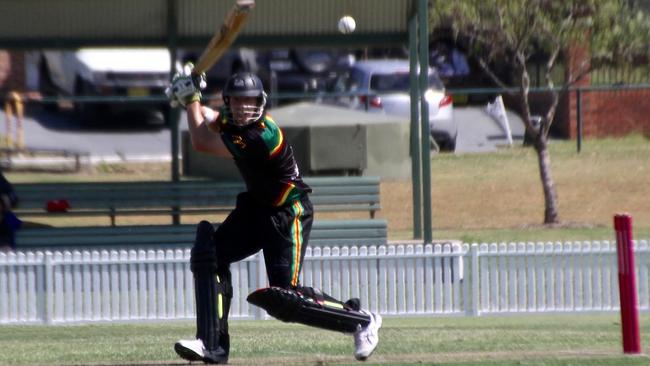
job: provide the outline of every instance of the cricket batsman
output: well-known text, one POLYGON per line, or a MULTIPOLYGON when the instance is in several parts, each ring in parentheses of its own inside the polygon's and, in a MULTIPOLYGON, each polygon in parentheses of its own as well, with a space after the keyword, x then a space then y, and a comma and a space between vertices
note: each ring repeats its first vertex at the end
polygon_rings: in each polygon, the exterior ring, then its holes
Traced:
POLYGON ((229 356, 228 314, 233 291, 231 280, 230 265, 262 250, 264 257, 270 287, 257 290, 248 296, 248 301, 263 308, 271 315, 282 321, 299 323, 354 335, 354 355, 357 360, 366 360, 378 345, 378 332, 382 322, 381 315, 361 309, 359 298, 341 302, 313 288, 300 286, 299 276, 313 221, 313 208, 309 198, 310 188, 301 178, 291 146, 276 123, 265 111, 267 97, 259 77, 251 73, 236 73, 228 79, 222 92, 224 105, 216 111, 201 105, 201 87, 205 87, 205 75, 192 75, 193 64, 187 64, 173 79, 167 93, 172 104, 179 104, 186 108, 189 131, 193 147, 198 151, 218 156, 232 156, 248 189, 237 196, 236 207, 216 230, 208 221, 201 221, 198 225, 190 261, 194 277, 197 324, 196 340, 179 340, 174 347, 178 355, 186 360, 217 364, 226 364, 229 356))

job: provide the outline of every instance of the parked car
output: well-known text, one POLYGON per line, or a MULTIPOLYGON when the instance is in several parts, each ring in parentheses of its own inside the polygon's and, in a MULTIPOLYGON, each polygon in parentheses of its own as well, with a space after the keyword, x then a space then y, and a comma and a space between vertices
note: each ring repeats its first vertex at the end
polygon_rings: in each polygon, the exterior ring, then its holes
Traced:
MULTIPOLYGON (((356 62, 345 75, 340 76, 330 91, 354 94, 334 98, 334 104, 370 112, 401 116, 409 118, 410 114, 410 96, 409 61, 402 59, 383 59, 379 60, 364 60, 356 62)), ((424 94, 429 106, 429 122, 432 136, 441 149, 454 151, 457 134, 457 126, 454 120, 452 98, 445 93, 445 87, 434 69, 430 68, 428 73, 429 77, 429 88, 424 94)))
MULTIPOLYGON (((203 91, 203 95, 212 95, 216 100, 211 100, 208 102, 214 106, 220 105, 222 101, 219 95, 228 78, 235 73, 245 71, 258 73, 257 51, 253 49, 243 48, 233 48, 226 51, 221 57, 216 64, 211 67, 206 71, 207 89, 203 91)), ((196 63, 204 49, 194 49, 183 49, 179 51, 179 59, 184 65, 187 61, 196 63)))
MULTIPOLYGON (((262 80, 266 90, 271 95, 270 106, 306 100, 302 93, 312 93, 325 92, 328 85, 339 75, 339 71, 348 69, 354 58, 351 53, 335 49, 307 47, 309 48, 283 48, 261 49, 237 48, 227 51, 217 64, 210 68, 207 73, 208 94, 219 94, 228 77, 236 72, 245 71, 256 73, 262 80), (278 98, 279 94, 297 94, 296 98, 292 96, 278 98)), ((184 62, 189 61, 196 61, 202 50, 191 49, 181 51, 180 59, 184 62)))
MULTIPOLYGON (((42 94, 46 96, 139 96, 162 95, 169 82, 171 61, 169 51, 164 48, 83 48, 76 50, 47 50, 42 52, 39 68, 39 87, 42 94)), ((167 101, 154 105, 147 103, 138 104, 130 103, 88 103, 78 102, 74 103, 75 111, 85 117, 108 107, 125 109, 138 109, 167 108, 167 101)))
MULTIPOLYGON (((278 93, 312 93, 325 92, 327 88, 341 72, 347 69, 354 62, 354 57, 351 53, 335 49, 323 48, 276 48, 258 52, 258 72, 265 85, 273 94, 278 93)), ((278 104, 304 100, 303 97, 297 98, 285 98, 277 100, 278 104)), ((276 100, 272 100, 275 105, 276 100)))

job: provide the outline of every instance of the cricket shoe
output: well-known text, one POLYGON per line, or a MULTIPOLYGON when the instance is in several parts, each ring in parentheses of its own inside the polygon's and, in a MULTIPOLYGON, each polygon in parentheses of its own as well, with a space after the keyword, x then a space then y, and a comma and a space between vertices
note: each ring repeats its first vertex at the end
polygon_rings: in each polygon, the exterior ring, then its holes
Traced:
POLYGON ((364 361, 374 352, 379 342, 379 337, 378 333, 382 323, 382 318, 379 314, 370 312, 366 310, 361 310, 361 312, 370 316, 370 321, 368 325, 363 328, 360 324, 357 330, 354 334, 354 338, 355 350, 354 355, 357 360, 364 361))
POLYGON ((228 360, 228 354, 220 347, 213 351, 206 350, 201 339, 195 339, 193 340, 180 340, 174 344, 174 351, 182 358, 188 361, 202 361, 207 364, 227 364, 228 360))

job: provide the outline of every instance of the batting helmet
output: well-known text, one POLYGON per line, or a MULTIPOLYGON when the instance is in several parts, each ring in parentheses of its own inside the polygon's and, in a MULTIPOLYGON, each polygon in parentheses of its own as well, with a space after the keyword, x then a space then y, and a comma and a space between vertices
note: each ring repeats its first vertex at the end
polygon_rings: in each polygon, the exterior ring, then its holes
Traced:
POLYGON ((228 79, 222 93, 224 102, 231 110, 235 116, 235 123, 240 125, 247 124, 257 121, 262 116, 266 102, 266 96, 261 79, 255 74, 248 72, 241 72, 233 75, 228 79), (241 107, 246 113, 244 120, 238 120, 237 116, 242 114, 232 109, 231 102, 231 97, 256 97, 256 105, 245 105, 241 107))

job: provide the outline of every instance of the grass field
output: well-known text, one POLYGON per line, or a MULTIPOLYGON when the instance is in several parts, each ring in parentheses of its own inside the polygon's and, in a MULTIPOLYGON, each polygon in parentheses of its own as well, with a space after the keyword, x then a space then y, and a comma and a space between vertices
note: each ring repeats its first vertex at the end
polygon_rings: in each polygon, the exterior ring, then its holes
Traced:
MULTIPOLYGON (((650 359, 647 355, 628 356, 622 353, 620 319, 616 313, 593 315, 556 315, 469 317, 386 318, 380 333, 380 344, 376 352, 364 365, 567 365, 649 365, 650 359)), ((178 322, 119 325, 33 326, 0 326, 0 365, 148 365, 187 364, 174 355, 172 347, 177 338, 193 337, 194 325, 190 322, 178 322)), ((352 338, 338 333, 270 320, 266 321, 231 321, 232 346, 230 363, 236 365, 361 365, 352 356, 352 338)), ((650 348, 650 314, 641 315, 642 350, 650 348)))
MULTIPOLYGON (((586 140, 580 154, 576 153, 575 142, 569 141, 554 142, 550 146, 552 171, 557 187, 561 225, 552 228, 542 227, 544 207, 542 190, 534 151, 529 148, 504 149, 494 153, 454 155, 450 154, 437 155, 432 160, 432 189, 434 237, 461 239, 465 241, 538 240, 600 240, 612 238, 612 216, 619 212, 628 212, 634 215, 636 233, 650 239, 650 206, 644 198, 650 194, 650 141, 642 136, 631 136, 623 139, 586 140)), ((390 220, 393 236, 408 235, 412 219, 411 208, 407 203, 411 194, 410 186, 409 190, 400 194, 401 207, 390 195, 382 195, 383 214, 389 215, 388 211, 402 211, 397 219, 390 220)), ((399 185, 387 184, 387 191, 400 192, 399 185)))
MULTIPOLYGON (((612 215, 618 212, 630 212, 635 218, 635 238, 650 238, 650 145, 645 137, 632 136, 622 139, 586 140, 581 154, 575 154, 575 142, 555 142, 550 146, 553 172, 558 189, 562 224, 554 227, 542 227, 543 201, 534 152, 530 149, 518 147, 491 153, 458 155, 441 153, 432 158, 433 227, 435 239, 459 239, 465 242, 587 240, 613 240, 612 215)), ((532 315, 485 317, 386 318, 382 329, 380 348, 365 365, 498 365, 561 366, 650 365, 649 356, 626 356, 622 354, 619 314, 532 315)), ((194 326, 191 321, 163 323, 55 326, 0 326, 0 365, 188 365, 173 354, 172 345, 177 338, 193 338, 194 326)), ((231 324, 233 365, 360 365, 352 357, 352 339, 339 334, 275 321, 238 321, 231 324)), ((5 175, 13 182, 46 181, 169 180, 169 164, 101 165, 83 173, 10 172, 5 175)), ((410 181, 384 181, 382 185, 382 210, 380 216, 388 220, 391 239, 410 239, 412 222, 411 185, 410 181)), ((650 348, 650 314, 641 314, 643 350, 650 348)), ((58 222, 43 220, 44 224, 95 224, 90 219, 58 222)), ((118 224, 132 223, 140 219, 120 220, 118 224)), ((189 217, 186 222, 197 222, 200 217, 189 217)))
MULTIPOLYGON (((432 157, 433 239, 457 239, 466 242, 598 240, 613 240, 612 217, 617 212, 630 212, 634 217, 635 238, 650 238, 650 176, 650 142, 642 135, 633 135, 625 138, 592 140, 584 140, 581 153, 577 155, 575 141, 555 141, 550 145, 552 170, 558 190, 561 224, 554 227, 542 227, 544 205, 535 152, 530 148, 516 147, 492 153, 468 154, 439 154, 432 157)), ((169 164, 150 164, 114 165, 104 164, 82 173, 30 173, 10 172, 5 175, 13 182, 42 181, 87 181, 170 180, 169 164)), ((382 209, 378 216, 388 219, 390 239, 412 239, 412 189, 410 181, 383 181, 381 188, 382 209)), ((45 220, 41 222, 59 225, 76 225, 83 221, 89 224, 108 224, 108 218, 92 220, 75 218, 61 221, 45 220)), ((350 214, 317 213, 316 217, 367 217, 366 213, 350 214)), ((138 223, 138 218, 118 218, 118 224, 138 223)), ((189 223, 197 222, 203 217, 189 217, 184 220, 189 223)), ((162 217, 155 223, 167 223, 170 219, 162 217)), ((209 217, 215 222, 222 217, 209 217)))

